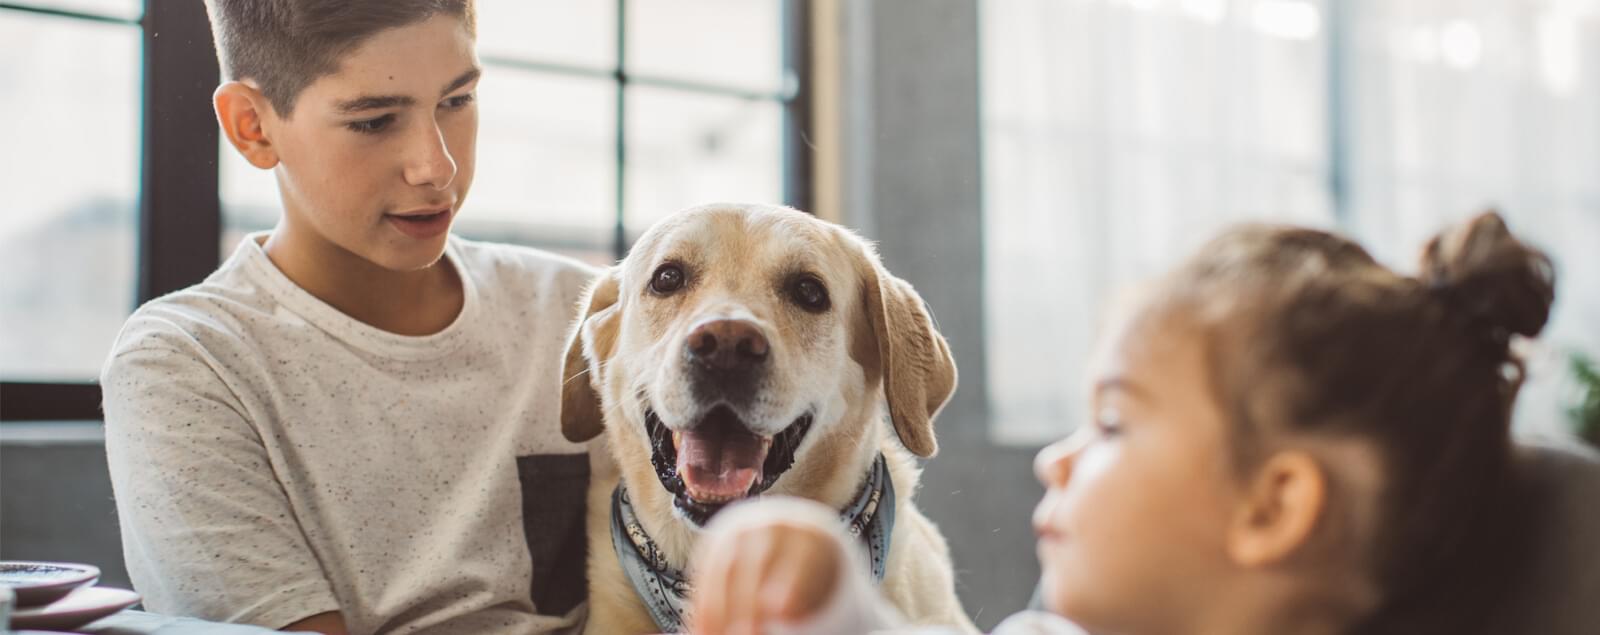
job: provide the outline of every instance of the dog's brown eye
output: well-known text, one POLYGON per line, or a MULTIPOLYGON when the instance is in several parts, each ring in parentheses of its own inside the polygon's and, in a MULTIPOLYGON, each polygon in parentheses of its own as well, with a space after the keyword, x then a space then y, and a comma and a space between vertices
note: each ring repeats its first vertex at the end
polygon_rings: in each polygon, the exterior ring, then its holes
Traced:
POLYGON ((681 267, 675 264, 664 264, 657 269, 653 275, 650 285, 650 289, 657 294, 665 295, 673 293, 682 288, 685 280, 685 275, 681 267))
POLYGON ((802 276, 791 282, 790 295, 797 304, 808 311, 819 312, 826 311, 830 307, 829 299, 826 289, 818 279, 810 276, 802 276))

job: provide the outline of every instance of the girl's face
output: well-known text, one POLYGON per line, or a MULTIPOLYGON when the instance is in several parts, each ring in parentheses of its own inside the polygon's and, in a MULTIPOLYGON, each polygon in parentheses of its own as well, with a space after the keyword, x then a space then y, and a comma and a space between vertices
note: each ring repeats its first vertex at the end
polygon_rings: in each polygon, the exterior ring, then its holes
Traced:
POLYGON ((1185 622, 1205 609, 1206 590, 1221 583, 1230 568, 1224 544, 1228 520, 1238 493, 1231 469, 1225 423, 1208 390, 1200 340, 1169 319, 1159 324, 1146 320, 1128 323, 1108 341, 1093 371, 1092 420, 1069 437, 1041 451, 1034 462, 1037 475, 1048 490, 1033 515, 1043 573, 1042 591, 1047 607, 1096 632, 1179 632, 1185 622))

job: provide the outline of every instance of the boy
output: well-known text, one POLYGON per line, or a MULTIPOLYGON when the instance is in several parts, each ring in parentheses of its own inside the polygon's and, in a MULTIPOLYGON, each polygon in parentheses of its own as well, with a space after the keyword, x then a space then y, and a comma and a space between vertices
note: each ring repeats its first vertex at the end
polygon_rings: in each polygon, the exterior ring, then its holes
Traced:
POLYGON ((528 249, 473 243, 448 234, 471 184, 477 127, 474 10, 472 0, 210 0, 207 4, 224 73, 230 78, 215 93, 216 114, 230 144, 257 168, 274 170, 284 210, 276 229, 251 236, 204 282, 142 306, 126 323, 103 370, 108 455, 129 572, 150 611, 334 634, 424 630, 443 633, 531 633, 567 628, 581 619, 586 453, 563 439, 555 419, 562 341, 590 269, 573 261, 528 249))

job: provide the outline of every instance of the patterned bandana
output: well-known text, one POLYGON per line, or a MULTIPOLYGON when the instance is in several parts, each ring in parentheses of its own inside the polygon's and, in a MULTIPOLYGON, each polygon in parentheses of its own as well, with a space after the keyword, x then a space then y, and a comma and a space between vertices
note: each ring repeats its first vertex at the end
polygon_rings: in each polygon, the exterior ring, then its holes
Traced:
MULTIPOLYGON (((683 572, 671 566, 641 525, 635 515, 625 487, 619 483, 612 497, 611 532, 614 549, 635 591, 644 601, 658 629, 664 632, 679 632, 683 630, 684 604, 690 588, 683 572)), ((850 535, 862 541, 876 581, 882 582, 894 520, 895 491, 883 456, 879 455, 867 475, 866 481, 853 500, 840 514, 850 535)))

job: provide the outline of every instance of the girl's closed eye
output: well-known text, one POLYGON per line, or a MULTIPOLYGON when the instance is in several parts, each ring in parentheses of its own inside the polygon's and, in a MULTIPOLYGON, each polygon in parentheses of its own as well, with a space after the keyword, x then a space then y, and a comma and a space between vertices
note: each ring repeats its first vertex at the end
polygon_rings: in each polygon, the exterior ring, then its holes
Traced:
POLYGON ((1103 437, 1114 437, 1119 435, 1123 432, 1124 420, 1120 410, 1112 406, 1102 406, 1096 412, 1093 423, 1098 433, 1103 437))

